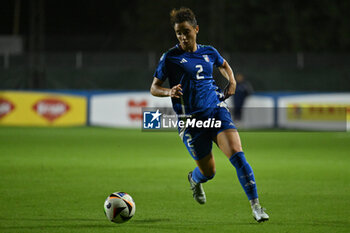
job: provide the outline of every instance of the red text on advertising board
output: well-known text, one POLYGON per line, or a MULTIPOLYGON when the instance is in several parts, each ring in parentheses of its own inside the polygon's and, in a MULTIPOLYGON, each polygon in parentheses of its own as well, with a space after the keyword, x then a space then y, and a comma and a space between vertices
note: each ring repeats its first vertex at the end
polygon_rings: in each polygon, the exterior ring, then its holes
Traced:
POLYGON ((48 98, 40 100, 33 105, 33 110, 39 115, 43 117, 49 121, 52 122, 58 118, 65 114, 70 110, 70 106, 62 100, 54 98, 48 98))

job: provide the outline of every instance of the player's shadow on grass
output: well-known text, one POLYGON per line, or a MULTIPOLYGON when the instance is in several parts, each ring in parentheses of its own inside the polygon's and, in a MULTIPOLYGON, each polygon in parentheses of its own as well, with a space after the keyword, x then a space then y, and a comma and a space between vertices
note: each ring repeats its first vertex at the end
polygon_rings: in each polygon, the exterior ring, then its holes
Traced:
POLYGON ((136 220, 131 220, 133 223, 138 224, 145 224, 152 223, 167 222, 171 221, 171 219, 134 219, 136 220))

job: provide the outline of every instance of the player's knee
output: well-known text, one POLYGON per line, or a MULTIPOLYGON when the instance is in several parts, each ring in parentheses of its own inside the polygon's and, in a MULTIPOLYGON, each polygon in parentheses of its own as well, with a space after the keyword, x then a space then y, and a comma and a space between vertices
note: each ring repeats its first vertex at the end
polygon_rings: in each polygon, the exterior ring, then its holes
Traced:
POLYGON ((230 150, 228 154, 229 155, 233 155, 239 152, 242 152, 242 146, 240 145, 232 145, 230 148, 230 150))

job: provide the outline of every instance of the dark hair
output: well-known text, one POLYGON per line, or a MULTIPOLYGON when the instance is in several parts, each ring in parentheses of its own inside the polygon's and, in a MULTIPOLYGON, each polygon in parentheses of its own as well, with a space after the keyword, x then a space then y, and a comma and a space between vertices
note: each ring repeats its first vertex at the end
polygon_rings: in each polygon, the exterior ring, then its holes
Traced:
POLYGON ((170 13, 170 20, 173 27, 176 23, 181 23, 186 21, 190 23, 193 27, 196 27, 197 25, 197 21, 195 15, 191 9, 183 7, 179 8, 181 9, 176 9, 174 8, 170 13))

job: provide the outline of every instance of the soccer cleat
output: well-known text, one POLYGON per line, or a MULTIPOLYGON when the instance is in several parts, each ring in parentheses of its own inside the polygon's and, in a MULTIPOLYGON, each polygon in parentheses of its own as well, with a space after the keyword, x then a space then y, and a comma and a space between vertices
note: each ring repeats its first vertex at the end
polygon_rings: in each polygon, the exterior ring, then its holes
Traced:
POLYGON ((200 204, 204 204, 206 202, 206 198, 204 190, 201 183, 196 183, 192 178, 192 172, 189 172, 188 177, 188 181, 189 179, 190 186, 193 192, 193 198, 200 204))
POLYGON ((266 212, 265 214, 265 209, 263 208, 258 204, 254 204, 252 207, 252 213, 255 220, 260 223, 261 222, 267 221, 269 220, 269 216, 266 212))

